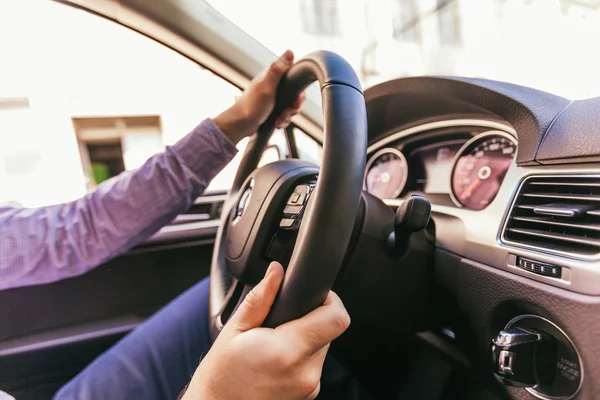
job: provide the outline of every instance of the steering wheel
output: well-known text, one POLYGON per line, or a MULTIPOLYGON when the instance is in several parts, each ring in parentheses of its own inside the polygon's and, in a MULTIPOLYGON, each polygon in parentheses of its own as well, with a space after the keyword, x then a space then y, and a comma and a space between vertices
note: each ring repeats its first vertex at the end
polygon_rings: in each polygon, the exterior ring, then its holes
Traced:
POLYGON ((322 305, 333 285, 346 253, 358 212, 366 161, 367 135, 367 123, 365 102, 359 80, 349 63, 333 52, 320 51, 306 56, 291 67, 279 84, 274 111, 250 139, 243 156, 221 216, 221 224, 217 233, 211 268, 210 297, 211 334, 215 339, 226 320, 251 288, 261 280, 270 261, 277 260, 285 266, 289 259, 281 289, 263 326, 274 327, 300 317, 322 305), (257 165, 274 129, 276 117, 310 84, 319 81, 322 98, 324 129, 323 159, 320 168, 312 163, 291 159, 270 163, 257 170, 257 165))

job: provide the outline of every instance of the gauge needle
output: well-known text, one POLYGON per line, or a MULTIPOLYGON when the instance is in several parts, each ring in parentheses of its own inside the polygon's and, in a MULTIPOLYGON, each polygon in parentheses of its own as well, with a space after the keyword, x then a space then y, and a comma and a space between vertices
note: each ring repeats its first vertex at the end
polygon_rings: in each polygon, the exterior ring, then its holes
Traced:
POLYGON ((473 191, 481 184, 482 180, 478 178, 474 181, 474 182, 470 184, 468 188, 465 191, 461 197, 466 198, 472 197, 471 196, 473 191))

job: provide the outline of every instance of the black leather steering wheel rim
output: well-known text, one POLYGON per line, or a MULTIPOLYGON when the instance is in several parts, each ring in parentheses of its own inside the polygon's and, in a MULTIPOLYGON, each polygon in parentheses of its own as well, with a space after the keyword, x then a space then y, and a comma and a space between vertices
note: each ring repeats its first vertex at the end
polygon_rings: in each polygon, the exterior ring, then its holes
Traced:
POLYGON ((224 262, 224 250, 230 216, 246 179, 255 169, 274 129, 276 117, 310 84, 318 80, 322 96, 324 127, 323 157, 316 187, 299 231, 297 241, 278 296, 264 325, 274 327, 302 316, 321 305, 324 301, 335 280, 348 246, 358 211, 366 161, 367 135, 367 123, 365 103, 360 83, 353 69, 343 58, 332 52, 320 51, 311 54, 295 63, 288 71, 279 85, 274 112, 250 139, 243 156, 222 214, 221 225, 217 233, 211 269, 210 300, 211 329, 215 332, 220 330, 220 316, 231 292, 233 279, 224 262))

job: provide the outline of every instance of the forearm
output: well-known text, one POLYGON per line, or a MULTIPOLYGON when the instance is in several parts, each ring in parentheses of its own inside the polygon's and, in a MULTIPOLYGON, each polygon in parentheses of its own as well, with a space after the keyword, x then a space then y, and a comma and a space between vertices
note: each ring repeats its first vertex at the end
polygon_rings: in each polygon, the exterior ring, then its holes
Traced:
POLYGON ((196 197, 201 194, 211 180, 231 159, 235 153, 235 148, 222 134, 212 121, 206 120, 181 141, 150 159, 138 170, 125 173, 100 185, 96 190, 74 202, 35 209, 13 209, 0 216, 0 289, 50 282, 82 274, 109 259, 122 253, 146 239, 179 214, 189 208, 196 197))

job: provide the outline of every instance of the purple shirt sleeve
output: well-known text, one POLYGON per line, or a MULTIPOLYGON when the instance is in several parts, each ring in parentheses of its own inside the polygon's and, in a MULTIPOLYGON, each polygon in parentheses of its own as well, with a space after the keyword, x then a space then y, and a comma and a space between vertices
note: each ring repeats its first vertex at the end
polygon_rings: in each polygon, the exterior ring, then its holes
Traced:
POLYGON ((38 208, 0 208, 0 290, 16 287, 47 283, 80 275, 142 242, 178 215, 187 210, 215 176, 236 155, 236 148, 222 133, 212 120, 206 119, 189 134, 163 152, 152 157, 139 169, 123 173, 99 185, 97 189, 78 200, 68 203, 38 208))

